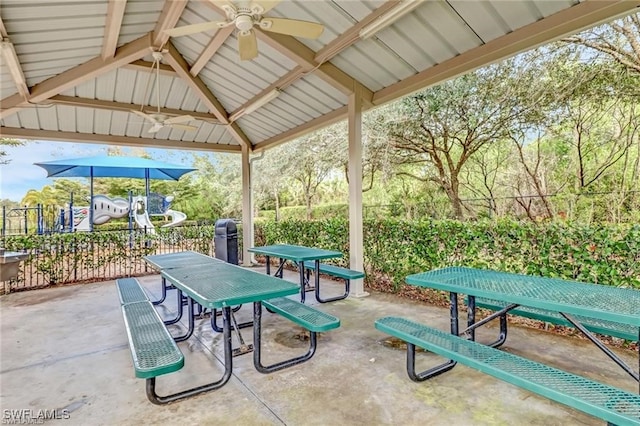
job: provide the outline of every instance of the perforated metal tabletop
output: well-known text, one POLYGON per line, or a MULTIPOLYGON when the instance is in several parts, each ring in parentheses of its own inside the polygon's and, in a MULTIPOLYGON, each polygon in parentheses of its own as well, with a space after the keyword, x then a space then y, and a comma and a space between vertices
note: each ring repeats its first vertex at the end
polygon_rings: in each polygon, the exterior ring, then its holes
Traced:
POLYGON ((451 292, 495 299, 517 304, 571 314, 580 315, 627 324, 640 327, 640 290, 624 288, 551 278, 532 276, 462 267, 450 267, 407 276, 406 280, 408 284, 451 292))
POLYGON ((293 245, 270 245, 268 246, 256 247, 248 249, 251 252, 268 256, 282 258, 298 262, 304 261, 328 259, 333 258, 342 257, 342 252, 329 250, 308 247, 293 245))
POLYGON ((157 270, 180 267, 186 267, 204 264, 219 263, 224 261, 193 251, 184 251, 182 252, 172 253, 144 256, 143 258, 147 263, 157 270))
POLYGON ((289 281, 280 279, 224 262, 209 263, 184 267, 165 269, 161 272, 162 276, 205 308, 220 308, 269 299, 299 293, 298 285, 289 281))

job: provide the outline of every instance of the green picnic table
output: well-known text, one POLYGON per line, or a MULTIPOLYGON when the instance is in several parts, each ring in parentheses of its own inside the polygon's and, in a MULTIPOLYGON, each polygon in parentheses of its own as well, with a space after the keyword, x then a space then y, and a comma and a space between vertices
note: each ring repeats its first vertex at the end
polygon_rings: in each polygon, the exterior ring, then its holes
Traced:
MULTIPOLYGON (((617 388, 500 350, 492 346, 475 342, 475 330, 496 318, 505 319, 505 314, 521 306, 556 313, 568 321, 636 381, 640 384, 640 374, 601 342, 579 319, 587 318, 621 324, 635 329, 636 340, 640 342, 640 290, 566 280, 462 267, 450 267, 407 276, 406 282, 412 285, 440 290, 450 293, 450 332, 444 332, 412 320, 398 317, 387 317, 376 320, 375 327, 407 342, 407 373, 413 381, 423 381, 439 375, 451 369, 459 362, 505 381, 608 421, 611 425, 640 424, 640 395, 617 388), (416 346, 446 357, 448 361, 421 372, 415 370, 416 346), (476 297, 498 301, 505 307, 479 321, 476 321, 476 297), (458 313, 458 294, 468 295, 467 327, 461 331, 458 313)), ((637 364, 640 371, 640 355, 637 364)))
POLYGON ((249 251, 256 254, 260 254, 266 256, 266 271, 267 275, 271 275, 270 257, 279 258, 279 264, 274 276, 282 278, 285 261, 289 260, 295 263, 299 271, 300 283, 300 294, 301 302, 305 303, 305 293, 309 288, 308 280, 305 274, 305 262, 314 262, 314 284, 316 301, 322 302, 320 294, 320 280, 319 276, 320 270, 320 260, 343 257, 341 252, 316 248, 294 245, 277 244, 279 245, 272 245, 250 248, 249 251))

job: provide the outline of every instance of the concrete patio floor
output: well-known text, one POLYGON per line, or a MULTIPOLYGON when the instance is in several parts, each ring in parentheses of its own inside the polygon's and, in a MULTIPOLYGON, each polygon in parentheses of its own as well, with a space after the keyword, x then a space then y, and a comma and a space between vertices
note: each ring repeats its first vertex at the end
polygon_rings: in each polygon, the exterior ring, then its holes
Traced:
MULTIPOLYGON (((385 315, 399 315, 418 320, 444 330, 449 328, 448 310, 376 292, 365 299, 352 298, 318 306, 322 310, 340 317, 341 328, 321 334, 316 355, 306 363, 268 375, 261 374, 254 369, 251 354, 234 358, 233 376, 222 389, 164 406, 154 406, 145 397, 145 380, 135 378, 115 285, 111 282, 106 282, 9 294, 1 297, 0 406, 5 424, 8 410, 69 410, 69 419, 51 421, 63 425, 163 424, 212 424, 221 422, 242 425, 364 425, 401 424, 456 425, 589 425, 603 422, 460 365, 449 372, 423 383, 413 383, 406 375, 404 349, 382 344, 388 337, 374 329, 374 320, 385 315)), ((505 350, 632 391, 637 391, 637 383, 586 341, 528 328, 512 326, 505 350)), ((222 373, 220 335, 212 331, 208 318, 200 321, 194 336, 179 345, 185 356, 185 369, 158 379, 158 393, 166 394, 216 380, 222 373)), ((299 339, 301 329, 279 316, 264 313, 265 362, 274 362, 306 350, 306 343, 299 339)), ((139 279, 156 299, 160 290, 159 277, 155 275, 139 279)), ((169 292, 168 302, 158 309, 162 316, 170 317, 175 309, 175 292, 169 292)), ((423 369, 442 360, 431 354, 424 354, 417 369, 423 369)), ((632 366, 637 365, 637 352, 614 350, 632 366)), ((478 334, 478 340, 495 338, 496 326, 478 334)), ((251 307, 245 305, 238 313, 238 321, 250 319, 251 307)), ((334 282, 323 281, 323 289, 337 291, 334 282)), ((251 342, 251 329, 242 329, 245 341, 251 342)), ((287 273, 286 278, 295 281, 297 274, 287 273)), ((310 293, 306 303, 315 304, 310 293)), ((169 328, 176 335, 178 325, 169 328)))

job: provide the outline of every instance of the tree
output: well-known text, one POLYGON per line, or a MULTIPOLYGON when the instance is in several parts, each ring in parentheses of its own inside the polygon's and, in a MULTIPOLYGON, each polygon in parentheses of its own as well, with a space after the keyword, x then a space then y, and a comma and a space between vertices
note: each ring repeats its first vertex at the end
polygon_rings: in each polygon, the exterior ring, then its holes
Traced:
POLYGON ((554 136, 571 146, 573 155, 573 167, 575 171, 574 189, 577 194, 582 193, 601 182, 609 175, 618 173, 615 168, 616 164, 629 158, 629 151, 633 144, 637 143, 640 126, 640 113, 635 95, 629 93, 630 79, 627 73, 614 64, 587 64, 576 63, 563 68, 561 78, 573 83, 566 91, 566 95, 555 103, 554 108, 558 113, 557 122, 553 129, 554 136))
POLYGON ((11 147, 20 146, 24 145, 26 141, 17 139, 7 138, 0 138, 0 165, 7 164, 11 161, 8 157, 8 152, 3 148, 7 146, 11 147))
POLYGON ((292 161, 289 163, 293 166, 288 170, 293 180, 297 183, 305 205, 307 213, 307 219, 311 219, 312 208, 311 210, 312 201, 318 196, 319 189, 321 185, 334 169, 336 164, 334 154, 336 150, 336 144, 338 140, 334 138, 324 138, 322 133, 316 132, 295 142, 289 144, 290 148, 286 153, 292 161))
POLYGON ((262 156, 253 160, 252 181, 252 187, 255 199, 255 203, 256 209, 260 205, 269 209, 275 210, 275 220, 279 221, 281 216, 280 211, 291 187, 291 178, 289 172, 295 159, 286 154, 290 149, 290 144, 284 144, 264 152, 262 156))
POLYGON ((198 196, 188 202, 192 209, 195 209, 194 216, 200 219, 211 220, 222 217, 240 217, 242 206, 241 163, 238 155, 226 154, 215 154, 212 160, 208 155, 194 154, 194 168, 198 169, 190 178, 193 183, 196 195, 198 196))
POLYGON ((478 204, 490 215, 498 215, 498 197, 506 195, 504 188, 505 186, 503 181, 500 177, 509 171, 508 164, 510 164, 508 160, 512 153, 508 144, 503 141, 496 141, 478 150, 476 154, 470 157, 468 165, 464 171, 461 182, 467 192, 472 194, 473 199, 466 202, 470 204, 478 204))
POLYGON ((636 13, 607 24, 593 28, 578 34, 565 38, 565 42, 587 47, 608 57, 620 64, 628 70, 640 75, 640 13, 636 13))
POLYGON ((519 69, 528 65, 522 61, 512 59, 499 64, 493 65, 443 83, 438 86, 408 97, 399 102, 395 116, 387 121, 390 141, 396 150, 397 163, 423 166, 419 173, 403 171, 402 173, 424 182, 435 182, 446 194, 451 204, 453 215, 460 219, 464 217, 461 195, 461 173, 471 157, 487 144, 506 138, 510 127, 515 120, 535 106, 534 102, 524 106, 520 103, 522 90, 531 84, 532 73, 521 73, 519 69))

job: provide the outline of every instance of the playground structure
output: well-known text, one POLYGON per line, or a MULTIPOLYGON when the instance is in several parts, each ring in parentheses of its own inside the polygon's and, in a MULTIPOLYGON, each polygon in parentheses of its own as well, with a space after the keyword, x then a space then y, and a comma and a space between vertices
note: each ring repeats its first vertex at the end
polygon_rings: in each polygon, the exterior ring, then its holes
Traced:
MULTIPOLYGON (((2 208, 2 222, 1 235, 25 235, 30 233, 43 234, 58 232, 91 231, 89 206, 74 206, 72 194, 67 208, 56 211, 53 206, 43 206, 39 204, 35 207, 2 208)), ((148 233, 155 233, 155 228, 150 217, 157 216, 163 216, 171 221, 161 227, 170 227, 179 225, 188 218, 184 213, 170 208, 173 196, 163 196, 159 194, 151 193, 149 198, 142 196, 129 196, 130 200, 120 197, 111 198, 103 195, 95 195, 92 202, 93 207, 94 225, 100 225, 117 218, 129 217, 129 229, 133 229, 134 225, 148 233)))
MULTIPOLYGON (((181 224, 188 217, 183 213, 169 208, 174 197, 170 196, 164 197, 160 194, 150 193, 150 197, 129 195, 129 200, 122 198, 110 198, 104 195, 94 195, 92 203, 93 213, 93 225, 103 224, 112 219, 129 216, 130 230, 133 222, 140 228, 149 233, 155 233, 155 228, 149 216, 166 216, 171 217, 171 221, 161 227, 169 227, 181 224)), ((70 205, 71 220, 65 220, 65 214, 60 214, 60 231, 91 231, 91 221, 90 206, 77 206, 70 205)))
POLYGON ((24 207, 8 208, 5 206, 2 207, 2 222, 1 235, 24 234, 29 234, 29 227, 35 227, 37 233, 40 234, 44 233, 46 227, 44 215, 44 208, 40 203, 35 207, 24 207))
POLYGON ((196 169, 137 157, 100 156, 83 158, 52 161, 34 164, 43 168, 47 171, 47 177, 89 177, 90 197, 90 206, 80 207, 74 210, 72 194, 68 217, 65 217, 64 211, 60 212, 59 231, 92 230, 94 226, 128 214, 129 220, 129 229, 131 230, 133 221, 140 227, 151 233, 155 232, 149 215, 157 215, 170 216, 173 220, 164 226, 175 226, 187 219, 184 213, 168 209, 173 197, 164 197, 150 192, 150 179, 172 180, 177 181, 183 175, 196 169), (95 177, 122 178, 136 178, 145 180, 145 197, 129 195, 129 200, 115 198, 111 199, 103 195, 94 195, 94 181, 95 177), (79 216, 85 215, 80 219, 74 219, 74 212, 79 216))

